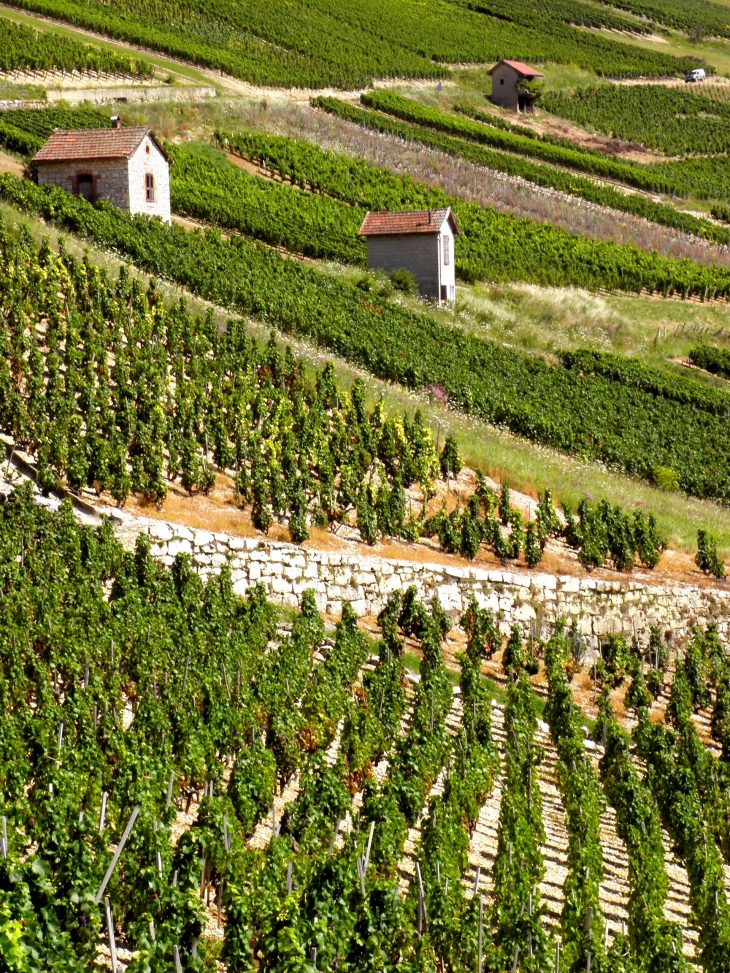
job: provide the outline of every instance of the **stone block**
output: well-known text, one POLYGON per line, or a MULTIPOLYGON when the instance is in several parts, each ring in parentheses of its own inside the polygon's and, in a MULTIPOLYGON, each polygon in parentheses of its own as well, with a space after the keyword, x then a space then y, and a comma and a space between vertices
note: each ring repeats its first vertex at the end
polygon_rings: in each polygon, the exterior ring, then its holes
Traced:
POLYGON ((149 528, 150 539, 156 539, 159 541, 168 541, 174 536, 171 528, 166 522, 156 522, 149 528))
POLYGON ((184 538, 176 537, 169 541, 167 549, 168 555, 174 558, 180 553, 192 554, 192 545, 190 540, 184 538))
POLYGON ((438 586, 438 597, 443 609, 447 611, 460 610, 463 608, 461 591, 457 584, 447 584, 438 586))

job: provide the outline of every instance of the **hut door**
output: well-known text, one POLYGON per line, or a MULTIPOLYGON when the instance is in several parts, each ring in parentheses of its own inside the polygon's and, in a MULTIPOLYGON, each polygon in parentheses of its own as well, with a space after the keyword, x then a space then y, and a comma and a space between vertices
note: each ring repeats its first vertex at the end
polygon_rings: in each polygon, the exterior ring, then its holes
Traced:
POLYGON ((93 176, 90 174, 79 174, 77 180, 78 194, 89 200, 93 200, 93 176))

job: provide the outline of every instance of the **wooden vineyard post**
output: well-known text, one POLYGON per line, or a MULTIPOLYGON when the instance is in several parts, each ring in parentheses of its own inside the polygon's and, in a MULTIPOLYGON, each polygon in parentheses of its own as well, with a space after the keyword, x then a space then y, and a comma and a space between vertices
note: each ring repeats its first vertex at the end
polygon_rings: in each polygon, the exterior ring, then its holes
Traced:
POLYGON ((140 806, 136 806, 133 810, 119 844, 98 891, 95 900, 95 904, 99 905, 107 885, 111 877, 140 810, 140 806))
POLYGON ((113 917, 109 897, 105 896, 105 908, 111 960, 111 965, 112 973, 117 973, 118 968, 114 928, 113 917))
POLYGON ((478 964, 477 973, 482 973, 483 961, 483 916, 484 896, 480 894, 479 907, 478 943, 478 964))

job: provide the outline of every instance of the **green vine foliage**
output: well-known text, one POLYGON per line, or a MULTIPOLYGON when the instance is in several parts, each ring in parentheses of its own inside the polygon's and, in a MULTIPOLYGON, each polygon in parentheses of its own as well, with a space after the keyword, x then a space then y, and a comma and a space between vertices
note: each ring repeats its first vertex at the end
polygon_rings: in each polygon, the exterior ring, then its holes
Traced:
MULTIPOLYGON (((0 857, 0 947, 6 968, 19 971, 84 969, 94 960, 102 926, 102 911, 94 897, 133 806, 141 810, 108 888, 118 930, 131 936, 139 950, 132 963, 136 971, 169 969, 175 944, 191 970, 202 970, 203 956, 189 958, 205 924, 200 896, 200 849, 193 836, 172 848, 170 829, 177 807, 208 784, 220 787, 219 754, 235 753, 262 717, 253 677, 274 630, 274 617, 260 590, 244 601, 234 596, 228 571, 204 586, 182 555, 169 569, 156 564, 142 538, 133 553, 123 551, 106 521, 98 530, 78 525, 67 501, 56 515, 45 512, 24 487, 0 508, 1 670, 3 751, 0 766, 2 812, 8 824, 8 857, 0 857), (101 801, 106 800, 106 827, 99 829, 101 801), (156 937, 150 940, 149 921, 155 922, 156 937), (132 723, 123 729, 125 706, 132 723)), ((233 835, 240 826, 230 800, 226 807, 233 835)))
POLYGON ((617 833, 626 846, 629 859, 629 942, 636 957, 640 973, 656 970, 662 973, 680 973, 689 969, 682 951, 682 931, 678 924, 669 922, 664 915, 664 907, 670 882, 665 867, 660 815, 649 786, 640 777, 630 755, 628 743, 611 707, 608 691, 604 689, 599 702, 599 720, 596 731, 598 737, 605 742, 599 768, 606 796, 616 812, 617 833))
POLYGON ((537 721, 534 691, 524 670, 520 670, 514 679, 509 682, 505 716, 506 749, 498 833, 498 848, 494 866, 494 901, 491 918, 495 956, 493 970, 511 969, 516 952, 522 969, 535 973, 552 963, 552 943, 543 926, 545 904, 541 902, 538 887, 544 873, 544 863, 541 849, 545 836, 542 814, 542 800, 538 780, 538 768, 543 758, 543 751, 535 742, 537 721))
MULTIPOLYGON (((141 268, 191 288, 197 295, 265 321, 285 332, 308 338, 385 379, 414 388, 444 388, 451 404, 538 442, 608 462, 628 472, 650 478, 659 464, 676 470, 682 488, 698 496, 730 496, 727 471, 718 457, 727 434, 726 412, 717 412, 719 389, 710 400, 695 391, 684 408, 677 410, 677 397, 687 391, 683 382, 659 381, 659 369, 649 370, 653 388, 638 387, 623 374, 584 374, 570 366, 556 367, 451 328, 390 301, 374 303, 356 287, 333 279, 238 236, 225 240, 212 229, 203 234, 139 217, 132 218, 109 205, 94 206, 55 187, 41 187, 6 176, 0 178, 0 196, 130 258, 141 268), (634 434, 629 444, 622 432, 630 425, 634 434)), ((196 455, 201 475, 194 466, 188 476, 202 476, 201 488, 210 482, 211 466, 235 462, 238 455, 221 431, 226 427, 223 404, 209 400, 219 417, 201 452, 194 403, 183 401, 185 420, 176 422, 175 462, 196 455)), ((148 479, 152 497, 161 483, 160 464, 164 456, 164 411, 153 410, 138 464, 148 479)), ((198 365, 218 337, 213 320, 205 329, 211 335, 188 351, 198 365)), ((64 316, 63 287, 50 290, 49 303, 57 318, 64 316)), ((281 510, 291 494, 279 480, 271 506, 281 510)), ((112 470, 125 444, 120 441, 102 452, 112 470)), ((232 323, 221 343, 244 338, 244 325, 232 323)), ((81 359, 72 375, 82 389, 88 364, 81 359)), ((358 492, 363 482, 353 475, 346 477, 347 496, 358 492)), ((118 331, 129 318, 129 304, 119 308, 118 331)), ((25 418, 9 377, 11 404, 25 418)), ((34 264, 33 249, 26 238, 23 247, 34 264)), ((324 488, 319 508, 331 502, 324 488)), ((4 251, 16 252, 6 235, 4 251)), ((683 265, 683 273, 695 273, 695 265, 683 265)), ((157 389, 161 375, 145 387, 157 389)), ((72 436, 67 448, 76 448, 78 437, 72 436)), ((551 267, 564 262, 553 254, 551 267)), ((263 425, 262 411, 251 414, 263 425)), ((248 467, 253 458, 238 456, 248 467)), ((153 349, 162 358, 163 344, 153 349)), ((96 277, 91 294, 96 297, 96 277)))
POLYGON ((639 753, 647 762, 648 774, 647 778, 661 815, 662 821, 686 866, 690 885, 690 903, 697 923, 701 961, 706 970, 719 973, 726 968, 730 959, 730 914, 725 889, 722 856, 714 840, 713 803, 703 795, 707 782, 707 769, 705 761, 695 762, 701 756, 695 730, 691 721, 692 695, 688 680, 680 668, 674 681, 669 708, 678 730, 651 723, 646 708, 639 709, 639 724, 635 733, 639 753))
POLYGON ((572 695, 567 677, 568 652, 564 624, 560 624, 545 648, 545 664, 550 690, 546 716, 558 755, 557 778, 565 810, 568 833, 568 873, 564 887, 564 905, 561 917, 562 945, 567 969, 584 969, 591 953, 591 969, 613 969, 606 954, 604 934, 604 917, 599 901, 599 891, 604 872, 599 819, 606 805, 602 790, 585 747, 581 711, 573 706, 572 695))

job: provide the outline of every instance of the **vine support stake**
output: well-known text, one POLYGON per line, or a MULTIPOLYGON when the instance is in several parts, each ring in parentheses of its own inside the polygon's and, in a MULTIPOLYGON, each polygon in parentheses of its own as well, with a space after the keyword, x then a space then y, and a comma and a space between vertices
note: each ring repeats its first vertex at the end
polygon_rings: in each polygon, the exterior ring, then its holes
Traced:
POLYGON ((372 821, 371 823, 369 835, 365 857, 364 862, 364 871, 367 871, 370 855, 371 849, 375 826, 375 821, 372 821))
POLYGON ((117 973, 118 967, 113 918, 109 897, 105 896, 105 908, 111 960, 112 973, 117 973))
POLYGON ((183 973, 182 966, 179 953, 179 949, 177 945, 173 945, 173 954, 175 965, 175 969, 176 973, 183 973))
POLYGON ((428 930, 428 916, 425 897, 425 892, 419 862, 416 862, 416 870, 419 886, 420 898, 422 902, 423 916, 426 930, 428 930))
POLYGON ((512 973, 517 973, 517 968, 520 950, 518 945, 516 945, 515 948, 514 958, 513 962, 512 973))
POLYGON ((166 807, 169 808, 172 800, 172 796, 174 783, 175 773, 173 768, 170 773, 167 792, 166 803, 166 807))
POLYGON ((473 896, 476 897, 478 893, 479 889, 481 871, 481 867, 477 866, 473 896))
POLYGON ((133 810, 121 839, 118 845, 112 860, 108 868, 95 899, 95 904, 99 904, 109 881, 117 864, 130 833, 140 811, 140 807, 136 806, 133 810))
POLYGON ((478 938, 478 964, 477 973, 482 973, 483 959, 483 916, 484 896, 480 894, 479 905, 479 915, 478 938))
POLYGON ((337 819, 336 825, 333 836, 330 843, 328 851, 328 855, 330 855, 334 848, 335 842, 341 826, 342 826, 342 819, 337 819))
POLYGON ((555 973, 559 973, 560 969, 560 942, 559 939, 556 943, 555 960, 555 973))
POLYGON ((291 861, 288 863, 287 870, 286 880, 287 894, 290 894, 292 891, 292 874, 293 864, 291 861))
POLYGON ((4 814, 2 817, 2 840, 1 849, 3 857, 7 859, 8 853, 7 826, 7 819, 4 814))
POLYGON ((100 813, 99 824, 99 834, 103 831, 105 823, 106 809, 108 795, 106 790, 102 795, 102 801, 100 813))

